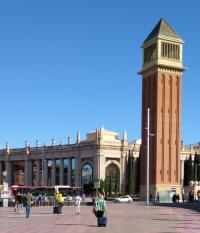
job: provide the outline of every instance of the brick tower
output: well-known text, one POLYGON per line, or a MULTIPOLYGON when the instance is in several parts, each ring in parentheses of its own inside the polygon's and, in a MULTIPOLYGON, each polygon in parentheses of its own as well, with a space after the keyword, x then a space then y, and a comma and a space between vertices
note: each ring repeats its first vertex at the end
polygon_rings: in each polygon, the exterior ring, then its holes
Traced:
POLYGON ((141 185, 140 190, 142 199, 146 197, 146 179, 147 173, 146 169, 147 165, 146 161, 147 155, 147 108, 150 108, 150 133, 154 134, 154 136, 150 137, 149 148, 149 182, 150 194, 155 194, 159 192, 160 197, 162 201, 168 201, 172 192, 180 193, 180 140, 181 118, 181 103, 182 81, 182 73, 184 69, 182 65, 182 51, 183 41, 173 28, 163 19, 162 17, 155 27, 145 40, 142 46, 143 52, 143 66, 140 73, 142 76, 142 137, 141 160, 141 185))

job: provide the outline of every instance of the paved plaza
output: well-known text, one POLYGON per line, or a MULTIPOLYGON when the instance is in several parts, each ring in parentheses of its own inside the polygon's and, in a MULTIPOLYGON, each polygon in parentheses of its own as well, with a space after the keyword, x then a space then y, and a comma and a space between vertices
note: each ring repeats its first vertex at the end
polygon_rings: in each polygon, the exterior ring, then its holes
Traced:
POLYGON ((24 213, 14 213, 13 208, 0 208, 0 233, 16 233, 20 232, 35 233, 91 233, 99 232, 116 233, 168 233, 182 232, 187 233, 200 232, 200 213, 195 211, 179 208, 167 207, 151 206, 147 207, 144 203, 138 202, 128 204, 116 204, 112 203, 108 204, 108 211, 107 215, 108 219, 108 226, 99 228, 96 224, 96 218, 92 212, 92 207, 88 206, 82 206, 80 215, 75 215, 74 207, 64 207, 62 215, 52 215, 52 207, 36 207, 32 208, 32 215, 27 220, 24 213))

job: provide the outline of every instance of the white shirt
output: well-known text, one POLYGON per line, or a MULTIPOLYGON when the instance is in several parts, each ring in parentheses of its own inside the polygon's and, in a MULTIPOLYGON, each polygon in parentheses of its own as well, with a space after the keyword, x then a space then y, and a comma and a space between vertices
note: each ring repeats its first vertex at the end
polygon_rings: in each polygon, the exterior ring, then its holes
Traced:
POLYGON ((75 205, 80 205, 81 201, 82 200, 80 196, 76 196, 75 199, 75 205))

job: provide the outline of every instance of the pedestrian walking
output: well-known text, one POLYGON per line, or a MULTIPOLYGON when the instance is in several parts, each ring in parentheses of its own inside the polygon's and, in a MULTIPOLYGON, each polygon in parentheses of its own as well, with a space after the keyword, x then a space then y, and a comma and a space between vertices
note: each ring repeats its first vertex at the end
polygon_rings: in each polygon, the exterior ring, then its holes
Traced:
POLYGON ((42 200, 43 198, 41 192, 37 198, 37 202, 38 206, 41 206, 42 204, 42 200))
POLYGON ((107 224, 107 217, 105 216, 106 208, 106 204, 104 199, 104 195, 101 193, 99 193, 99 197, 97 198, 96 205, 96 213, 98 225, 99 227, 104 226, 108 225, 107 224))
POLYGON ((19 212, 22 213, 23 211, 23 204, 24 200, 22 199, 24 199, 21 193, 19 191, 18 194, 18 202, 19 212))
POLYGON ((30 214, 31 206, 33 200, 32 196, 29 192, 28 190, 25 196, 25 200, 26 210, 26 218, 29 218, 30 214))
POLYGON ((80 214, 80 206, 82 199, 79 194, 77 194, 74 199, 75 205, 75 210, 76 214, 80 214))
POLYGON ((173 203, 176 203, 176 194, 175 192, 172 198, 173 203))
POLYGON ((200 201, 200 190, 197 191, 197 197, 199 203, 200 201))
POLYGON ((85 199, 85 195, 86 194, 82 193, 82 198, 83 202, 85 199))
POLYGON ((19 204, 18 199, 18 194, 16 192, 15 198, 14 196, 15 202, 14 211, 17 212, 19 204))
POLYGON ((61 214, 62 212, 63 201, 62 194, 57 191, 54 195, 54 200, 53 213, 56 214, 61 214))
POLYGON ((183 191, 182 193, 182 200, 183 204, 185 200, 185 195, 183 191))
POLYGON ((160 203, 160 196, 158 191, 156 198, 156 202, 159 203, 160 203))
POLYGON ((176 199, 179 204, 180 198, 179 193, 178 195, 177 193, 176 198, 176 199))

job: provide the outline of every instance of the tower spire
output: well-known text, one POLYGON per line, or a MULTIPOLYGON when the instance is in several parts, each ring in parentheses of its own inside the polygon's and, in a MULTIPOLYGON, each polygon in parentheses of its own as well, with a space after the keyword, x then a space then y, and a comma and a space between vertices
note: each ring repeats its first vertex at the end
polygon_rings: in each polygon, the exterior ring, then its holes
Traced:
POLYGON ((125 129, 123 132, 123 140, 124 142, 127 141, 127 131, 125 129))
POLYGON ((80 142, 80 131, 78 129, 77 134, 77 144, 81 143, 80 142))
POLYGON ((159 36, 163 36, 172 38, 182 40, 181 38, 171 25, 163 18, 162 17, 159 21, 148 36, 147 37, 144 42, 145 43, 146 43, 154 38, 159 36))

